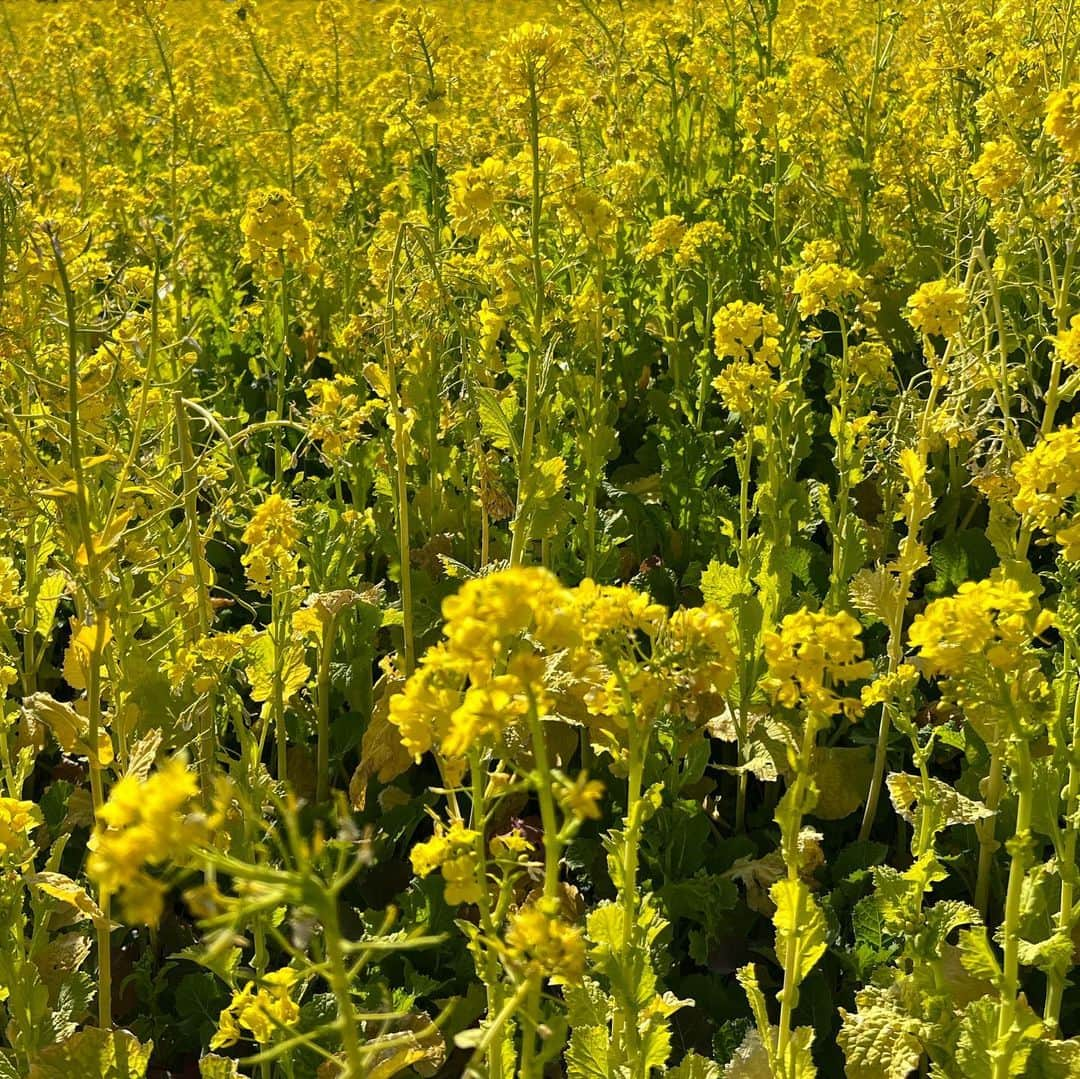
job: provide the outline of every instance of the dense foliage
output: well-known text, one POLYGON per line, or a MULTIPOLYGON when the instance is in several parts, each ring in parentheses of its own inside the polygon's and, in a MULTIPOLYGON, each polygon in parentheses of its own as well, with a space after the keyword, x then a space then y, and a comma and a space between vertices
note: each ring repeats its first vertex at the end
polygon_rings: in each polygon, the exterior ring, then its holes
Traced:
POLYGON ((418 9, 338 0, 127 0, 50 4, 6 0, 0 17, 0 1079, 469 1076, 479 1079, 808 1079, 1080 1077, 1080 872, 1080 421, 1080 284, 1074 283, 1080 220, 1080 33, 1072 0, 823 0, 438 2, 418 9))

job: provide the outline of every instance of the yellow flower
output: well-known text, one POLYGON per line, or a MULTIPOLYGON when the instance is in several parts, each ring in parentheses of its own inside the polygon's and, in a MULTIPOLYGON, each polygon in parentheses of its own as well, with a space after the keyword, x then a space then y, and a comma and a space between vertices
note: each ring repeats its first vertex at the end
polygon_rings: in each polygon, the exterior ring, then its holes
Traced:
POLYGON ((20 575, 13 559, 7 556, 0 556, 0 607, 16 607, 21 603, 20 591, 20 575))
POLYGON ((437 821, 435 834, 429 839, 415 845, 410 854, 413 870, 420 877, 426 877, 436 870, 440 870, 445 881, 444 898, 450 906, 479 902, 482 885, 482 868, 478 862, 476 847, 479 833, 467 827, 459 820, 454 820, 448 830, 437 821))
POLYGON ((687 231, 687 227, 683 218, 677 215, 669 215, 654 222, 650 228, 649 240, 642 248, 639 254, 639 261, 648 261, 664 253, 678 249, 687 231))
POLYGON ((599 820, 602 816, 599 804, 605 789, 603 783, 597 780, 590 780, 586 771, 582 770, 572 783, 566 782, 560 783, 557 792, 559 803, 565 813, 579 820, 599 820))
POLYGON ((253 585, 264 594, 269 594, 275 577, 286 584, 294 582, 298 572, 298 559, 295 548, 300 536, 299 524, 293 504, 274 492, 257 508, 241 538, 248 548, 241 560, 253 585))
POLYGON ((310 229, 296 200, 289 192, 278 188, 266 188, 250 192, 240 227, 245 237, 244 258, 272 278, 283 275, 286 265, 303 268, 309 260, 311 243, 310 229))
POLYGON ((779 319, 760 304, 741 301, 734 301, 719 309, 714 317, 713 334, 717 355, 722 358, 731 357, 737 360, 746 360, 753 354, 756 358, 774 366, 779 362, 779 336, 781 329, 779 319))
POLYGON ((1072 367, 1080 367, 1080 315, 1074 315, 1070 321, 1069 328, 1049 338, 1062 362, 1066 365, 1072 367))
POLYGON ((765 633, 764 644, 768 672, 763 684, 774 701, 790 708, 801 707, 819 716, 830 716, 842 711, 848 714, 857 714, 862 707, 857 699, 839 696, 832 687, 836 684, 868 678, 873 672, 872 662, 862 659, 863 647, 859 637, 860 627, 858 621, 845 611, 834 615, 804 609, 784 617, 778 632, 765 633))
POLYGON ((1013 507, 1038 527, 1047 529, 1063 511, 1066 503, 1080 491, 1080 426, 1075 422, 1071 426, 1051 432, 1013 465, 1013 475, 1019 487, 1013 499, 1013 507))
POLYGON ((29 838, 30 833, 41 823, 41 812, 33 802, 9 798, 0 798, 0 866, 20 868, 28 864, 34 857, 35 849, 29 838))
POLYGON ((209 1043, 211 1049, 231 1046, 244 1037, 244 1031, 249 1032, 252 1038, 261 1045, 269 1045, 286 1028, 290 1028, 298 1021, 300 1013, 298 1005, 291 999, 291 992, 298 979, 298 973, 291 968, 282 968, 265 975, 258 989, 253 982, 247 982, 241 990, 235 993, 229 1004, 220 1014, 217 1031, 209 1043))
POLYGON ((580 929, 566 922, 553 912, 547 912, 542 901, 524 906, 513 914, 506 938, 509 947, 531 970, 548 977, 558 984, 578 984, 583 977, 585 966, 585 941, 580 929))
POLYGON ((984 145, 979 158, 971 168, 971 175, 976 181, 977 190, 992 201, 999 199, 1007 191, 1017 185, 1023 174, 1023 160, 1016 148, 1015 144, 1010 141, 989 141, 984 145))
POLYGON ((160 915, 163 890, 143 870, 182 859, 190 846, 205 836, 206 824, 200 814, 192 813, 192 803, 198 792, 195 776, 179 759, 174 758, 144 780, 130 773, 118 781, 98 813, 97 825, 90 841, 87 874, 105 893, 118 894, 133 920, 147 918, 152 925, 160 915))
POLYGON ((928 335, 937 335, 947 338, 956 334, 960 328, 961 320, 968 308, 968 299, 963 289, 953 285, 945 278, 922 284, 908 300, 908 320, 914 328, 928 335))
POLYGON ((922 664, 927 673, 960 676, 970 671, 976 659, 985 658, 992 666, 1005 673, 1013 672, 1019 666, 1022 650, 1054 622, 1051 613, 1039 610, 1036 598, 1011 579, 995 580, 987 580, 962 583, 954 596, 934 600, 914 620, 909 631, 909 643, 918 649, 922 664))
POLYGON ((1075 83, 1056 91, 1048 97, 1046 107, 1045 130, 1056 142, 1066 162, 1073 164, 1080 160, 1080 83, 1075 83))

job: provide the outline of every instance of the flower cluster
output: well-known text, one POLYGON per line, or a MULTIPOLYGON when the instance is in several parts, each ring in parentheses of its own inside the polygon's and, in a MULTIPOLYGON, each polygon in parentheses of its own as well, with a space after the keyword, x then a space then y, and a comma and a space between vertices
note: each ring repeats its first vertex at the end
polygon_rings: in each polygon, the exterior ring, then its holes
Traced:
POLYGON ((478 901, 481 893, 481 870, 478 862, 476 844, 479 837, 477 832, 467 827, 459 820, 453 820, 448 829, 437 821, 435 833, 430 839, 417 844, 411 849, 410 857, 414 872, 422 879, 436 870, 440 870, 445 882, 444 898, 448 904, 454 906, 478 901))
POLYGON ((311 256, 311 237, 310 228, 296 199, 288 192, 278 188, 267 188, 254 191, 249 194, 240 227, 245 238, 244 257, 269 277, 280 277, 285 271, 285 266, 304 267, 311 256))
POLYGON ((253 585, 264 594, 268 594, 276 581, 286 584, 294 583, 300 567, 295 546, 301 534, 295 506, 276 492, 268 496, 256 509, 241 538, 248 548, 242 556, 241 560, 253 585))
POLYGON ((33 802, 4 797, 0 799, 0 868, 23 868, 33 859, 35 848, 29 837, 31 832, 41 823, 41 812, 33 802))
POLYGON ((268 1045, 293 1028, 300 1016, 300 1011, 291 994, 299 979, 297 971, 288 967, 264 974, 258 986, 250 981, 234 994, 227 1007, 221 1011, 216 1032, 210 1042, 210 1049, 230 1047, 248 1036, 261 1045, 268 1045))
POLYGON ((719 309, 714 317, 713 336, 716 353, 720 358, 731 357, 737 360, 746 360, 752 355, 759 360, 774 366, 779 362, 779 336, 782 328, 779 319, 760 304, 741 301, 735 301, 719 309))
POLYGON ((1080 83, 1075 83, 1051 93, 1046 102, 1045 130, 1056 143, 1066 162, 1073 165, 1080 160, 1080 83))
POLYGON ((1075 423, 1067 427, 1052 431, 1013 465, 1013 475, 1018 487, 1013 499, 1013 507, 1036 527, 1056 530, 1058 541, 1069 547, 1071 534, 1076 522, 1070 522, 1066 504, 1080 492, 1080 424, 1075 423))
POLYGON ((794 292, 799 298, 799 313, 802 318, 809 318, 825 310, 835 311, 843 300, 855 299, 863 295, 864 281, 858 273, 839 264, 839 246, 833 242, 819 240, 806 245, 801 254, 802 264, 795 276, 793 286, 794 292))
POLYGON ((969 306, 968 298, 964 290, 945 279, 938 279, 921 285, 908 300, 908 320, 914 328, 925 334, 950 338, 959 331, 961 321, 969 306))
POLYGON ((195 776, 180 759, 174 758, 144 780, 130 773, 116 783, 98 814, 98 824, 91 839, 87 874, 106 894, 118 894, 126 916, 132 922, 156 925, 161 916, 166 886, 150 874, 148 869, 182 859, 184 852, 206 835, 207 821, 192 805, 198 790, 195 776))
POLYGON ((804 609, 784 617, 777 632, 767 632, 764 639, 765 655, 768 671, 763 683, 771 698, 788 708, 800 707, 817 716, 826 717, 842 712, 849 715, 858 713, 862 705, 857 699, 838 695, 833 686, 868 678, 873 674, 873 662, 863 659, 863 645, 859 638, 860 628, 858 621, 845 611, 833 615, 804 609))
POLYGON ((513 957, 524 965, 528 973, 536 973, 550 978, 556 984, 576 984, 580 982, 585 970, 586 951, 584 938, 579 928, 564 921, 556 911, 557 904, 542 900, 522 906, 512 916, 505 939, 513 957))
POLYGON ((956 595, 935 600, 914 619, 909 631, 909 644, 918 649, 921 665, 926 673, 961 677, 980 656, 1002 673, 1014 671, 1020 665, 1021 651, 1054 623, 1051 613, 1040 609, 1036 598, 1012 579, 965 581, 958 589, 956 595))

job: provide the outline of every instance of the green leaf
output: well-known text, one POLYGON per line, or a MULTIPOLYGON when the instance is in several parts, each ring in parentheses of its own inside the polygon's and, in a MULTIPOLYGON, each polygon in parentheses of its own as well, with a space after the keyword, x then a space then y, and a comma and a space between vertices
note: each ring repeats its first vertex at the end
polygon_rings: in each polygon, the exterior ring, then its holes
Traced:
POLYGON ((721 1079, 722 1071, 719 1065, 695 1053, 691 1052, 687 1054, 677 1068, 667 1071, 667 1079, 721 1079))
POLYGON ((793 1031, 783 1058, 784 1074, 791 1079, 814 1079, 817 1074, 812 1055, 812 1045, 815 1031, 810 1027, 798 1027, 793 1031))
POLYGON ((1053 1040, 1043 1038, 1034 1045, 1027 1062, 1026 1079, 1073 1079, 1080 1074, 1080 1042, 1075 1039, 1067 1040, 1053 1040))
POLYGON ((849 590, 849 595, 853 606, 861 613, 868 624, 879 622, 892 626, 902 600, 898 593, 895 576, 882 566, 861 570, 852 579, 849 590))
POLYGON ((482 430, 494 447, 511 452, 516 460, 520 453, 517 437, 499 400, 489 388, 477 384, 472 386, 472 392, 477 404, 477 410, 482 430))
POLYGON ((996 987, 1000 987, 1003 976, 999 961, 988 939, 984 927, 961 931, 958 942, 961 962, 965 970, 976 977, 988 982, 996 987))
POLYGON ((955 825, 971 825, 993 816, 993 812, 984 805, 962 795, 952 786, 934 778, 929 778, 925 784, 921 777, 903 773, 893 773, 888 776, 887 784, 891 800, 898 814, 906 821, 914 826, 921 821, 921 813, 930 812, 930 831, 935 834, 945 827, 955 825), (912 809, 918 805, 918 815, 912 809))
POLYGON ((893 997, 886 990, 868 989, 857 994, 857 1011, 853 1013, 839 1009, 843 1024, 836 1038, 845 1055, 847 1079, 905 1079, 918 1065, 923 1050, 919 1035, 923 1024, 899 1010, 893 997))
POLYGON ((152 1043, 144 1044, 128 1031, 87 1028, 58 1044, 49 1046, 40 1051, 31 1063, 29 1079, 70 1079, 74 1076, 84 1076, 96 1079, 141 1079, 145 1076, 152 1050, 152 1043))
POLYGON ((951 534, 934 545, 931 551, 931 564, 935 573, 935 579, 927 589, 930 595, 944 595, 967 580, 980 580, 986 577, 997 563, 997 557, 992 544, 983 529, 966 529, 951 534))
POLYGON ((233 1079, 240 1075, 236 1060, 212 1054, 202 1058, 199 1062, 200 1073, 201 1079, 233 1079))
POLYGON ((818 747, 815 757, 815 780, 818 790, 818 798, 812 812, 815 817, 825 820, 838 820, 849 815, 862 806, 866 799, 873 773, 873 750, 868 746, 858 747, 818 747))
POLYGON ((34 604, 34 620, 33 631, 46 640, 51 636, 57 607, 61 597, 65 592, 67 581, 66 575, 60 571, 53 571, 41 583, 34 604))
POLYGON ((953 930, 964 926, 980 924, 981 919, 979 913, 974 907, 957 900, 945 900, 934 904, 924 911, 923 923, 915 937, 912 946, 912 952, 928 960, 940 958, 948 936, 953 930))
POLYGON ((776 933, 776 954, 786 968, 789 944, 793 944, 795 968, 784 972, 790 976, 792 986, 798 986, 825 952, 827 927, 825 917, 807 884, 801 879, 784 878, 773 885, 770 894, 776 907, 773 922, 776 933))
POLYGON ((874 896, 866 896, 854 905, 852 912, 852 924, 856 945, 862 945, 876 952, 884 947, 884 924, 879 903, 874 896))
MULTIPOLYGON (((748 1031, 741 1044, 736 1050, 724 1071, 724 1079, 774 1079, 774 1073, 771 1065, 769 1052, 757 1028, 753 1028, 748 1031)), ((771 1027, 766 1027, 767 1031, 771 1034, 771 1027)))

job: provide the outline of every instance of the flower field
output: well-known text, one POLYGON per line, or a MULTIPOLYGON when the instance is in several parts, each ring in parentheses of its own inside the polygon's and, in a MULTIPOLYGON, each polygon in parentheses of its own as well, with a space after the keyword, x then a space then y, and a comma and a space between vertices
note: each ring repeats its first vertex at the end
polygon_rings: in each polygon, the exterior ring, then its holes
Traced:
POLYGON ((1080 14, 1071 0, 456 0, 404 7, 368 0, 0 0, 0 1079, 810 1079, 1080 1078, 1080 187, 1080 14))

